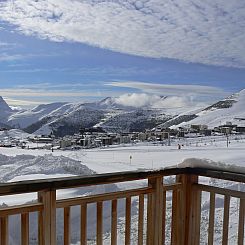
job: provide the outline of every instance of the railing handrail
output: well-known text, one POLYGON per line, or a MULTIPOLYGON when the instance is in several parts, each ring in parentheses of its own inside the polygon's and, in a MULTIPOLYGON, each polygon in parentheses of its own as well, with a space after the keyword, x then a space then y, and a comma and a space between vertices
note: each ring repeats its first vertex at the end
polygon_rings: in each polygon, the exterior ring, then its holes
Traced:
POLYGON ((8 195, 35 192, 46 190, 56 190, 68 188, 82 187, 87 186, 105 184, 112 184, 114 183, 146 179, 148 178, 160 176, 166 176, 184 174, 189 174, 215 178, 245 183, 245 174, 224 169, 219 168, 215 169, 216 168, 187 167, 185 168, 173 167, 166 168, 157 170, 150 170, 130 171, 110 173, 98 174, 86 176, 79 176, 58 178, 44 179, 21 181, 17 182, 5 183, 0 183, 0 195, 8 195))

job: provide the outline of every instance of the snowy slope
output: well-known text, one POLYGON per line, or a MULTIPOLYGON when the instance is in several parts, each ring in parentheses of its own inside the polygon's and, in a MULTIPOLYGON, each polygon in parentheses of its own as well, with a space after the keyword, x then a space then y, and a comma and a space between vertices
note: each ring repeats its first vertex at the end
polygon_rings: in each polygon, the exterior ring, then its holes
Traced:
POLYGON ((236 93, 231 96, 212 105, 203 110, 202 110, 194 115, 198 116, 192 120, 178 124, 177 126, 185 126, 193 124, 202 124, 207 125, 212 128, 216 126, 219 126, 224 124, 227 122, 231 122, 236 125, 241 126, 245 126, 245 89, 244 89, 238 93, 236 93))
POLYGON ((6 138, 8 139, 12 139, 10 138, 15 139, 24 140, 31 136, 31 134, 29 134, 23 131, 24 130, 16 129, 12 129, 10 130, 4 131, 0 131, 0 141, 5 140, 6 138))
POLYGON ((34 123, 40 120, 44 117, 46 117, 51 113, 59 108, 66 103, 52 103, 50 104, 44 105, 40 105, 30 110, 22 111, 16 113, 11 115, 8 119, 7 122, 10 126, 18 128, 25 128, 34 123))

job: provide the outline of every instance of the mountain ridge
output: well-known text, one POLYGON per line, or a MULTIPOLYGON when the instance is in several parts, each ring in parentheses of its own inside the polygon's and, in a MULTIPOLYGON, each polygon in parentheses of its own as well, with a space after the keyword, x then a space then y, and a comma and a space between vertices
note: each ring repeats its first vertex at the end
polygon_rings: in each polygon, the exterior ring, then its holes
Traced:
MULTIPOLYGON (((13 111, 4 100, 1 96, 0 98, 0 108, 1 114, 0 123, 9 127, 22 129, 29 133, 44 134, 48 134, 52 132, 58 136, 63 136, 66 134, 72 134, 78 132, 80 127, 101 127, 108 131, 121 132, 142 131, 147 128, 149 129, 157 126, 168 127, 190 126, 192 124, 205 124, 211 127, 217 126, 228 121, 237 123, 239 118, 245 119, 245 114, 244 110, 245 102, 245 89, 211 105, 201 108, 196 108, 184 107, 179 110, 168 110, 168 108, 153 108, 154 103, 164 104, 169 97, 167 96, 155 97, 153 101, 149 100, 144 104, 140 101, 136 101, 133 107, 127 100, 120 104, 120 99, 112 97, 108 97, 96 102, 78 103, 58 102, 39 105, 32 109, 21 111, 13 111)), ((131 99, 130 95, 126 95, 124 99, 129 97, 131 99)), ((140 96, 135 98, 141 98, 140 96)))

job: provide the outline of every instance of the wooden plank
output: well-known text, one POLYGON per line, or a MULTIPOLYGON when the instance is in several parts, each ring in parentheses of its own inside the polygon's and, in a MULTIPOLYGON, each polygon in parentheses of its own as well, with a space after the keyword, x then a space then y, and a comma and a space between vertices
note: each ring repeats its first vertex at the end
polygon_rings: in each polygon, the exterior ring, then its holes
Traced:
POLYGON ((147 197, 147 245, 152 245, 153 243, 153 225, 154 227, 153 220, 153 201, 152 194, 148 194, 147 197))
POLYGON ((223 224, 223 232, 222 241, 222 245, 227 245, 228 243, 228 238, 229 222, 229 218, 230 202, 230 196, 228 195, 227 194, 224 198, 224 207, 223 224))
POLYGON ((4 207, 0 209, 0 217, 2 217, 12 215, 27 213, 40 211, 43 210, 43 205, 40 203, 32 203, 34 204, 17 205, 16 206, 4 207))
POLYGON ((112 201, 111 212, 111 245, 117 245, 117 199, 116 199, 112 201))
POLYGON ((88 196, 84 197, 79 197, 66 199, 62 199, 57 201, 57 208, 62 208, 72 206, 81 205, 81 203, 93 203, 97 202, 106 201, 117 199, 130 197, 135 196, 142 194, 152 193, 154 189, 146 187, 148 188, 142 188, 130 190, 115 192, 101 194, 88 196))
POLYGON ((114 173, 100 174, 85 176, 70 177, 49 179, 37 180, 31 180, 18 182, 6 183, 0 183, 0 195, 8 195, 25 193, 32 192, 40 192, 46 190, 56 190, 61 189, 78 187, 96 185, 105 184, 109 184, 119 182, 131 181, 135 180, 146 179, 149 177, 156 177, 172 175, 186 173, 187 169, 177 168, 172 168, 174 169, 169 168, 169 169, 149 171, 130 171, 114 173))
POLYGON ((240 199, 239 216, 238 234, 238 245, 243 245, 244 243, 243 244, 244 238, 244 226, 245 210, 245 199, 240 199))
POLYGON ((185 209, 183 203, 184 199, 185 201, 183 189, 181 190, 177 190, 177 212, 176 210, 177 215, 176 219, 177 231, 177 244, 184 244, 184 235, 185 237, 183 226, 184 228, 185 222, 185 216, 184 218, 185 209))
POLYGON ((227 169, 223 169, 221 168, 217 169, 199 168, 169 168, 161 170, 153 171, 132 171, 115 173, 94 175, 81 177, 81 176, 76 177, 58 178, 46 180, 34 180, 0 184, 0 195, 8 195, 24 193, 33 192, 37 192, 45 190, 56 190, 61 189, 95 185, 116 183, 117 182, 123 182, 156 177, 174 175, 184 174, 191 175, 197 175, 216 178, 234 181, 239 182, 245 182, 245 174, 239 172, 231 171, 227 171, 227 169))
POLYGON ((125 217, 126 215, 125 219, 126 217, 125 226, 125 245, 130 245, 131 231, 131 197, 127 197, 129 198, 126 198, 126 212, 125 217))
POLYGON ((44 220, 43 211, 39 211, 41 212, 38 212, 38 244, 40 245, 44 245, 44 220))
POLYGON ((154 220, 154 244, 162 244, 162 228, 163 210, 163 178, 161 177, 157 177, 159 178, 155 178, 152 184, 152 185, 155 190, 155 191, 153 194, 153 198, 154 204, 153 202, 154 220))
POLYGON ((21 214, 21 244, 24 245, 29 245, 29 213, 23 213, 25 214, 21 214))
POLYGON ((1 231, 0 244, 3 245, 8 245, 9 243, 9 238, 8 231, 9 233, 8 229, 9 231, 8 226, 8 217, 1 217, 0 220, 1 231))
POLYGON ((97 243, 95 244, 100 245, 104 244, 103 243, 103 203, 101 202, 97 202, 97 243))
POLYGON ((85 203, 81 205, 81 230, 80 234, 81 238, 81 245, 87 245, 87 204, 85 203))
POLYGON ((143 245, 143 239, 144 223, 144 194, 142 194, 139 196, 139 200, 138 215, 138 245, 143 245))
POLYGON ((165 191, 171 191, 178 190, 182 189, 182 183, 176 183, 172 184, 166 184, 168 185, 164 184, 162 188, 164 192, 165 191))
POLYGON ((245 192, 242 192, 228 189, 222 188, 211 186, 200 184, 195 184, 194 187, 195 188, 199 190, 209 192, 213 192, 217 194, 224 195, 228 195, 232 197, 241 198, 245 199, 245 192))
POLYGON ((64 245, 69 245, 70 243, 70 207, 65 207, 64 210, 64 245))
POLYGON ((163 194, 163 210, 162 225, 162 236, 163 244, 165 244, 165 239, 167 238, 165 238, 166 222, 166 191, 164 191, 163 194))
POLYGON ((210 202, 209 215, 209 219, 208 236, 208 245, 213 245, 214 233, 214 227, 215 211, 215 194, 214 192, 210 192, 210 202))
POLYGON ((192 191, 193 191, 193 211, 192 218, 193 216, 193 225, 195 226, 191 227, 195 229, 194 232, 192 229, 193 244, 198 245, 200 244, 200 230, 201 212, 201 191, 197 190, 196 191, 193 187, 192 191))

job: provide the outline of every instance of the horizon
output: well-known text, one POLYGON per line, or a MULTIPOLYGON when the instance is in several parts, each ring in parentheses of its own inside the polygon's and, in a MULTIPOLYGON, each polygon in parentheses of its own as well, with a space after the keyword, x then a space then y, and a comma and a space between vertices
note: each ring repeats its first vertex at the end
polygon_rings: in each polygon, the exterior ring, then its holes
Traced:
POLYGON ((117 97, 126 99, 128 94, 139 94, 134 98, 149 100, 154 100, 155 96, 175 96, 178 103, 184 106, 193 106, 206 103, 210 104, 245 88, 245 46, 244 41, 245 37, 243 12, 245 11, 245 3, 241 0, 231 3, 224 3, 204 1, 195 4, 186 0, 181 3, 170 1, 163 3, 159 1, 138 1, 134 3, 117 1, 111 2, 90 1, 84 2, 63 0, 58 2, 54 0, 32 2, 28 0, 23 1, 11 0, 0 2, 0 96, 4 97, 9 105, 30 108, 40 104, 46 104, 54 102, 88 102, 97 101, 107 97, 117 97))

